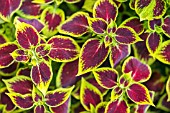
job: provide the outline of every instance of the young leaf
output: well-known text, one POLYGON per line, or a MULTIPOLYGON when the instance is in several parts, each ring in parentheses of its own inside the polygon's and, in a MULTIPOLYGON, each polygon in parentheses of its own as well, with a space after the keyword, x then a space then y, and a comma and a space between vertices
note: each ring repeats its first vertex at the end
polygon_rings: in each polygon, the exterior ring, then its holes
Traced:
POLYGON ((156 60, 151 56, 150 55, 150 54, 146 46, 146 40, 149 35, 149 33, 142 33, 140 36, 140 37, 143 41, 138 42, 133 45, 134 55, 134 56, 140 60, 140 61, 150 65, 151 64, 156 60))
POLYGON ((46 25, 44 29, 43 30, 43 34, 47 36, 48 37, 55 35, 58 31, 57 28, 65 19, 65 16, 64 11, 58 8, 57 9, 53 9, 55 8, 51 6, 49 7, 48 7, 43 11, 41 15, 41 19, 46 25))
POLYGON ((34 102, 39 102, 43 101, 44 97, 42 93, 34 86, 33 85, 32 96, 34 102))
POLYGON ((61 25, 60 24, 59 31, 60 33, 67 34, 71 36, 77 37, 81 36, 86 33, 88 32, 88 25, 89 27, 87 16, 88 18, 88 14, 83 12, 78 12, 76 13, 75 13, 69 18, 61 25))
POLYGON ((68 88, 59 88, 53 91, 48 91, 45 97, 45 101, 48 106, 53 107, 57 107, 65 103, 68 99, 69 98, 74 87, 75 86, 68 88))
POLYGON ((130 0, 129 5, 129 7, 133 10, 135 10, 135 1, 137 0, 130 0))
POLYGON ((38 64, 35 65, 37 66, 33 66, 31 70, 31 75, 30 75, 32 79, 33 82, 41 92, 45 95, 46 92, 51 81, 53 75, 51 67, 47 62, 41 62, 38 64))
POLYGON ((161 35, 156 33, 157 32, 154 32, 150 34, 149 35, 147 38, 146 42, 146 46, 151 55, 154 57, 155 54, 158 50, 161 45, 162 41, 162 36, 161 35))
POLYGON ((22 95, 27 94, 28 94, 32 92, 33 84, 30 78, 25 76, 16 76, 10 79, 8 79, 4 80, 6 79, 3 80, 6 85, 7 88, 10 93, 15 92, 15 93, 24 94, 22 95))
POLYGON ((109 47, 113 42, 113 38, 108 36, 105 36, 104 41, 105 47, 109 47))
POLYGON ((111 0, 97 0, 95 4, 94 3, 93 12, 93 17, 98 18, 102 18, 109 23, 110 21, 111 23, 111 20, 115 21, 118 14, 118 9, 116 4, 111 0))
POLYGON ((111 100, 114 101, 112 100, 117 100, 123 93, 123 91, 120 87, 116 86, 112 89, 111 96, 111 100))
POLYGON ((41 4, 37 4, 32 2, 32 0, 24 0, 22 3, 21 7, 20 8, 17 12, 21 17, 32 19, 38 18, 42 11, 41 6, 41 4))
POLYGON ((85 42, 80 52, 79 63, 79 68, 78 75, 80 75, 91 71, 100 66, 106 59, 108 55, 109 51, 109 47, 105 47, 104 43, 99 40, 95 38, 96 39, 90 39, 85 42))
POLYGON ((124 100, 113 100, 115 101, 110 101, 107 105, 105 111, 105 113, 130 113, 130 108, 124 100))
POLYGON ((156 55, 156 58, 160 61, 166 64, 170 64, 170 50, 169 52, 170 48, 170 40, 166 41, 161 44, 161 46, 156 55))
POLYGON ((148 80, 150 78, 151 74, 151 68, 147 65, 142 63, 134 57, 130 57, 124 61, 122 68, 122 72, 127 73, 132 72, 131 76, 134 81, 139 82, 144 82, 148 80))
POLYGON ((45 4, 43 3, 47 4, 53 2, 53 0, 32 0, 32 4, 33 3, 45 4))
POLYGON ((168 100, 168 98, 167 94, 165 94, 161 97, 160 98, 158 102, 157 107, 157 108, 165 111, 170 112, 170 108, 169 105, 170 107, 170 102, 166 101, 168 100))
POLYGON ((139 21, 141 20, 137 17, 131 17, 129 18, 124 21, 123 21, 121 25, 124 26, 126 26, 132 28, 136 33, 140 35, 142 32, 143 34, 144 28, 143 23, 139 21))
POLYGON ((118 44, 117 46, 113 46, 111 47, 111 51, 109 59, 110 63, 112 67, 116 67, 120 62, 122 60, 128 56, 129 56, 130 52, 130 45, 128 45, 118 44))
POLYGON ((25 49, 29 49, 33 46, 36 46, 40 41, 40 37, 36 29, 32 26, 23 22, 20 23, 20 22, 16 24, 16 38, 21 47, 23 47, 25 49))
POLYGON ((34 109, 34 113, 46 113, 45 106, 43 105, 36 105, 34 109))
POLYGON ((0 10, 0 18, 1 18, 6 21, 10 21, 9 20, 16 10, 17 11, 19 9, 22 3, 22 0, 5 0, 7 1, 0 0, 0 4, 1 2, 0 7, 1 7, 0 10))
POLYGON ((88 11, 89 12, 93 12, 93 7, 95 3, 97 0, 93 0, 89 1, 90 0, 85 0, 84 4, 83 4, 82 8, 88 11))
POLYGON ((163 0, 136 0, 135 3, 135 10, 136 12, 139 16, 141 21, 146 20, 152 20, 154 18, 159 18, 163 16, 166 12, 166 2, 163 0))
POLYGON ((170 37, 170 15, 169 15, 165 17, 163 23, 162 27, 163 31, 163 32, 166 36, 170 37))
POLYGON ((27 63, 29 60, 30 59, 27 52, 23 50, 19 49, 17 49, 11 53, 11 55, 16 62, 20 62, 27 63))
POLYGON ((148 89, 143 85, 139 83, 135 83, 130 86, 129 87, 126 91, 129 98, 134 102, 139 105, 145 105, 146 104, 154 106, 154 105, 150 96, 148 89))
POLYGON ((61 105, 57 107, 50 107, 50 111, 53 113, 69 113, 69 108, 71 103, 69 102, 71 102, 71 98, 68 98, 67 101, 66 101, 61 105))
POLYGON ((137 34, 132 28, 124 26, 120 26, 120 28, 119 26, 115 33, 116 34, 115 38, 118 42, 122 44, 126 44, 126 45, 135 43, 142 40, 140 38, 137 34))
POLYGON ((39 44, 35 49, 37 56, 40 58, 44 57, 48 55, 50 50, 50 45, 46 44, 39 44))
POLYGON ((148 26, 150 30, 156 30, 156 27, 161 27, 162 23, 162 19, 154 19, 149 21, 148 22, 148 26))
POLYGON ((94 107, 101 102, 102 102, 103 99, 102 96, 101 92, 94 86, 88 82, 83 78, 82 78, 81 82, 80 97, 80 101, 84 108, 88 111, 90 111, 90 105, 93 105, 94 107))
POLYGON ((33 102, 32 98, 30 94, 23 95, 18 93, 7 93, 7 94, 15 105, 21 109, 27 110, 28 109, 32 108, 33 106, 33 102))
POLYGON ((105 107, 106 109, 107 102, 103 102, 99 103, 96 107, 95 110, 96 113, 104 113, 105 111, 105 107))
POLYGON ((15 25, 17 22, 17 21, 22 22, 24 22, 31 25, 39 32, 42 32, 40 31, 44 28, 44 24, 40 21, 37 19, 27 19, 19 17, 16 17, 14 20, 15 25))
POLYGON ((118 72, 115 70, 111 68, 99 68, 95 70, 94 69, 93 73, 96 80, 101 87, 108 89, 110 89, 117 85, 118 72))
POLYGON ((93 31, 97 34, 101 34, 105 33, 107 28, 107 24, 106 21, 101 18, 93 18, 89 19, 89 25, 92 30, 93 31))
POLYGON ((65 36, 64 36, 59 35, 55 36, 49 39, 50 40, 46 43, 51 44, 50 54, 49 52, 48 56, 53 60, 59 62, 68 62, 73 61, 77 59, 79 54, 80 48, 76 41, 73 39, 69 37, 65 36))
POLYGON ((12 55, 11 57, 11 53, 17 49, 18 49, 17 45, 11 42, 6 43, 2 44, 0 46, 0 68, 4 68, 10 66, 14 61, 12 55))

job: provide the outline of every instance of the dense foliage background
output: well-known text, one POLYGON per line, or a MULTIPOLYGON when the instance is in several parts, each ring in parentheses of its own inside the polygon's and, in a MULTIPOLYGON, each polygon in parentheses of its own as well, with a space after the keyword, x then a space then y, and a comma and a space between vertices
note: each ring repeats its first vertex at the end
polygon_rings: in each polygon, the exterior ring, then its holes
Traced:
POLYGON ((170 39, 170 0, 0 0, 0 112, 5 113, 83 113, 166 113, 170 112, 170 39))

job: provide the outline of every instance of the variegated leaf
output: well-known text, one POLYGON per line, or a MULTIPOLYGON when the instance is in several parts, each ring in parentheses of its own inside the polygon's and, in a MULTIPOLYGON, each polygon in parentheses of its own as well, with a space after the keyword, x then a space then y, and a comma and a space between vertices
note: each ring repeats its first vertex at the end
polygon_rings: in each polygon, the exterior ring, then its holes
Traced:
POLYGON ((23 50, 19 49, 17 49, 11 53, 11 55, 16 62, 20 62, 27 63, 29 60, 30 59, 27 52, 23 50))
POLYGON ((142 63, 137 59, 134 57, 130 57, 124 61, 122 68, 122 72, 126 73, 130 73, 131 71, 131 76, 133 80, 133 81, 138 82, 144 82, 148 80, 150 78, 151 74, 151 70, 150 66, 149 66, 146 64, 142 63))
POLYGON ((76 41, 70 37, 58 35, 56 36, 55 36, 49 39, 50 40, 46 43, 51 44, 50 54, 49 52, 48 56, 53 60, 59 62, 68 62, 73 61, 77 59, 79 55, 80 48, 76 41))
POLYGON ((90 39, 85 42, 80 52, 79 63, 79 68, 78 75, 80 75, 91 71, 100 66, 106 59, 108 55, 109 51, 109 47, 105 47, 105 44, 99 40, 95 38, 96 39, 90 39))

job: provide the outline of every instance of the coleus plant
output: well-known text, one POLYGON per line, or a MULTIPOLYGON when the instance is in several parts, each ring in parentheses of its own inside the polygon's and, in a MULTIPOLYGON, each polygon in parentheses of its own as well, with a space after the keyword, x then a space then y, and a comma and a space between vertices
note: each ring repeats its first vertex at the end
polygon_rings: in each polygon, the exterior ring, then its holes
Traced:
POLYGON ((9 112, 16 113, 20 112, 51 113, 127 113, 166 112, 170 112, 170 81, 169 77, 170 73, 169 69, 170 59, 170 54, 169 50, 170 46, 170 31, 169 0, 78 0, 5 0, 7 1, 0 0, 0 91, 0 112, 9 112))

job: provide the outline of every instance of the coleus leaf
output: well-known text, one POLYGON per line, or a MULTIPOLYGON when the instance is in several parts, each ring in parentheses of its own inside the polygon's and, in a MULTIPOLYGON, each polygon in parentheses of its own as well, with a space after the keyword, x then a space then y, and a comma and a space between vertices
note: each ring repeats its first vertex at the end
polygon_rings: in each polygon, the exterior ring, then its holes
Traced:
POLYGON ((64 113, 69 113, 69 109, 71 100, 71 98, 68 98, 67 101, 66 101, 61 105, 57 107, 50 107, 50 111, 53 113, 61 113, 59 112, 64 113))
POLYGON ((15 93, 24 94, 22 95, 27 94, 28 94, 32 92, 33 84, 30 78, 25 76, 16 76, 10 79, 5 79, 3 80, 6 85, 7 88, 10 93, 15 92, 15 93))
POLYGON ((101 92, 94 86, 88 82, 83 78, 81 80, 80 96, 80 101, 84 108, 88 111, 90 111, 90 105, 93 105, 94 107, 101 102, 102 102, 103 99, 102 96, 101 92))
POLYGON ((123 21, 121 25, 123 26, 127 26, 131 28, 135 31, 136 31, 136 33, 140 35, 142 32, 143 34, 144 28, 143 23, 139 21, 141 20, 137 17, 131 17, 129 18, 124 21, 123 21))
MULTIPOLYGON (((139 113, 146 113, 150 105, 135 105, 135 106, 132 112, 139 113)), ((154 96, 154 92, 149 92, 152 99, 153 101, 154 96)))
POLYGON ((37 56, 40 58, 44 57, 48 55, 50 50, 50 45, 46 44, 39 44, 35 49, 37 56))
POLYGON ((118 42, 122 44, 127 44, 125 45, 130 44, 131 44, 135 43, 139 41, 142 41, 135 31, 130 27, 123 26, 119 26, 115 33, 116 37, 115 35, 115 38, 118 42))
POLYGON ((170 64, 170 50, 169 52, 170 46, 170 40, 166 41, 161 44, 161 46, 156 55, 156 58, 160 61, 166 64, 170 64))
POLYGON ((113 100, 115 101, 110 101, 107 105, 105 111, 105 113, 130 113, 130 108, 124 100, 113 100))
POLYGON ((122 68, 122 72, 127 73, 131 72, 131 76, 133 80, 133 81, 140 82, 144 82, 148 80, 150 78, 151 74, 151 68, 147 65, 142 63, 137 59, 134 57, 130 57, 124 61, 122 68))
POLYGON ((0 0, 0 4, 1 2, 0 7, 1 7, 0 12, 0 18, 1 18, 6 21, 9 21, 10 18, 14 13, 15 12, 19 9, 22 3, 22 0, 5 0, 7 1, 0 0))
POLYGON ((168 98, 167 94, 164 94, 159 100, 157 105, 157 109, 158 108, 165 111, 169 112, 170 110, 170 102, 166 101, 168 100, 168 98))
POLYGON ((87 16, 88 18, 88 14, 83 12, 79 12, 75 13, 69 18, 60 25, 59 30, 60 33, 67 34, 71 36, 77 37, 81 36, 86 33, 88 32, 88 30, 89 26, 87 16))
POLYGON ((8 96, 5 94, 9 92, 6 90, 0 93, 0 104, 6 105, 5 106, 5 107, 3 111, 4 112, 12 112, 16 107, 15 106, 9 97, 10 96, 8 96))
POLYGON ((74 60, 76 61, 61 64, 61 65, 58 72, 56 79, 56 85, 59 87, 66 87, 74 85, 76 81, 76 76, 78 72, 78 60, 74 60))
POLYGON ((163 23, 162 27, 163 31, 163 32, 166 36, 170 37, 170 25, 169 27, 170 21, 170 15, 169 15, 165 17, 163 23))
POLYGON ((102 102, 100 103, 96 106, 95 111, 97 113, 104 113, 105 111, 106 105, 107 107, 107 102, 102 102))
POLYGON ((150 65, 151 64, 156 60, 151 56, 150 55, 150 54, 146 46, 146 40, 149 35, 149 33, 142 33, 140 36, 140 37, 143 41, 138 42, 133 45, 134 55, 134 56, 140 60, 141 61, 150 65))
POLYGON ((29 60, 30 59, 27 52, 23 50, 19 49, 17 49, 11 53, 11 55, 16 62, 20 62, 27 63, 29 60))
POLYGON ((79 63, 79 68, 78 75, 80 75, 91 71, 100 66, 106 59, 108 55, 109 51, 109 47, 105 47, 105 44, 99 40, 95 38, 96 39, 90 39, 85 42, 80 52, 79 63))
POLYGON ((141 105, 145 105, 146 104, 154 106, 154 105, 150 96, 148 89, 143 85, 139 83, 133 83, 133 85, 132 83, 126 91, 128 96, 131 100, 137 104, 141 105))
POLYGON ((144 83, 147 88, 151 91, 155 91, 153 92, 160 94, 164 91, 165 87, 165 80, 166 80, 164 76, 162 76, 162 74, 160 72, 156 71, 155 70, 152 74, 151 78, 147 81, 144 83))
POLYGON ((46 110, 44 105, 36 105, 34 109, 34 113, 46 113, 46 110))
POLYGON ((69 98, 74 87, 73 85, 72 87, 68 88, 59 88, 53 91, 48 91, 45 97, 45 101, 48 106, 53 107, 57 107, 65 103, 68 99, 69 98))
POLYGON ((170 101, 170 77, 169 77, 167 82, 166 83, 166 90, 168 98, 167 101, 170 101))
POLYGON ((25 49, 29 49, 35 46, 40 42, 40 38, 38 37, 40 37, 36 29, 32 26, 23 22, 20 23, 20 22, 16 24, 16 38, 21 47, 25 49))
POLYGON ((108 89, 110 89, 117 85, 118 72, 115 70, 111 68, 106 68, 102 67, 104 68, 99 68, 94 70, 93 73, 96 80, 101 87, 108 89))
POLYGON ((41 92, 45 95, 49 85, 51 81, 53 75, 51 67, 47 62, 39 62, 41 63, 37 64, 36 65, 32 67, 31 71, 31 75, 30 75, 33 82, 41 92))
POLYGON ((43 34, 47 36, 48 37, 55 35, 58 31, 57 29, 60 24, 65 20, 65 16, 64 11, 58 8, 57 9, 53 9, 55 8, 51 6, 49 7, 48 7, 45 9, 43 11, 41 15, 41 20, 46 24, 44 29, 43 30, 43 34))
POLYGON ((160 45, 161 47, 162 40, 162 36, 159 34, 155 32, 152 33, 151 32, 147 38, 146 42, 146 46, 148 50, 150 52, 150 56, 151 55, 154 57, 156 53, 159 49, 160 45))
POLYGON ((6 36, 6 35, 0 33, 0 44, 6 43, 8 39, 6 36))
POLYGON ((26 67, 27 68, 19 68, 17 71, 16 76, 26 76, 30 77, 30 75, 31 69, 30 69, 26 67))
POLYGON ((130 49, 130 45, 127 45, 119 44, 115 46, 113 46, 111 47, 111 51, 109 59, 110 63, 112 67, 116 67, 120 62, 122 60, 128 56, 129 56, 131 50, 130 49))
POLYGON ((129 7, 133 10, 135 10, 135 1, 137 0, 130 0, 129 5, 129 7))
POLYGON ((1 44, 0 47, 0 68, 4 68, 10 66, 14 61, 12 55, 11 57, 11 53, 17 49, 18 49, 18 47, 15 43, 9 42, 7 43, 1 44))
POLYGON ((27 18, 31 19, 38 18, 42 11, 41 8, 41 4, 37 4, 32 2, 32 0, 24 0, 22 3, 21 7, 20 8, 17 12, 21 17, 27 18))
POLYGON ((148 26, 150 30, 156 30, 157 28, 155 27, 161 27, 163 22, 162 23, 162 19, 152 19, 154 20, 149 20, 148 22, 148 26))
POLYGON ((69 37, 65 36, 64 36, 59 35, 55 36, 49 39, 50 40, 46 43, 51 44, 50 54, 49 52, 48 56, 53 60, 59 62, 68 62, 73 61, 78 58, 79 53, 80 49, 80 48, 76 41, 73 39, 69 37))
POLYGON ((32 108, 33 106, 33 102, 31 94, 21 95, 23 94, 15 93, 7 93, 7 94, 15 105, 19 108, 22 109, 26 110, 32 108))
POLYGON ((42 4, 46 3, 47 4, 53 2, 53 0, 32 0, 32 3, 37 3, 42 4))
POLYGON ((80 0, 64 0, 65 2, 70 3, 76 3, 82 1, 80 0))
POLYGON ((5 76, 10 76, 15 74, 18 69, 19 65, 19 63, 15 62, 13 63, 9 66, 5 68, 0 69, 0 75, 5 76))
POLYGON ((110 21, 111 23, 111 20, 115 21, 118 14, 118 9, 116 4, 111 0, 99 0, 94 4, 93 11, 93 17, 98 18, 102 18, 109 23, 110 21))
POLYGON ((19 17, 16 17, 14 21, 14 23, 17 23, 17 21, 22 22, 24 22, 31 25, 39 32, 41 32, 44 27, 44 24, 40 21, 37 19, 27 19, 19 17))
POLYGON ((43 101, 44 97, 40 90, 38 90, 34 85, 33 87, 32 94, 32 98, 35 103, 38 102, 39 102, 43 101))
POLYGON ((140 0, 136 0, 135 3, 135 10, 136 12, 139 16, 141 21, 144 20, 152 20, 154 18, 159 18, 163 16, 166 12, 166 2, 163 0, 145 0, 147 1, 140 0))
POLYGON ((106 32, 107 26, 107 22, 101 18, 90 18, 89 21, 89 25, 92 30, 93 31, 97 34, 102 34, 106 32))
POLYGON ((85 0, 83 5, 82 8, 89 12, 93 12, 93 7, 95 3, 97 0, 93 0, 89 1, 90 0, 85 0))
POLYGON ((123 94, 123 90, 118 86, 116 86, 112 89, 111 96, 111 100, 116 100, 123 94))

